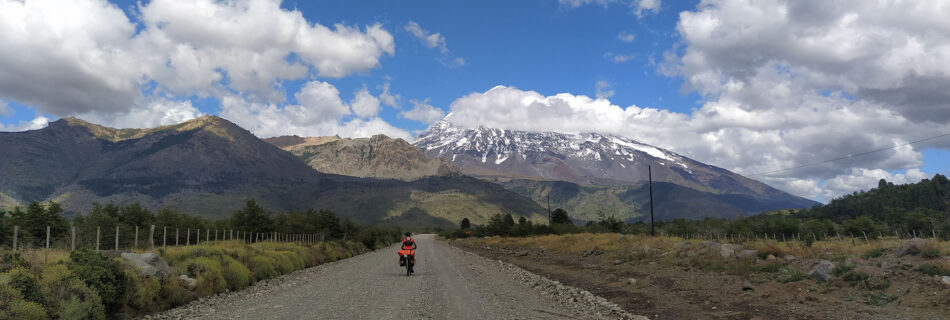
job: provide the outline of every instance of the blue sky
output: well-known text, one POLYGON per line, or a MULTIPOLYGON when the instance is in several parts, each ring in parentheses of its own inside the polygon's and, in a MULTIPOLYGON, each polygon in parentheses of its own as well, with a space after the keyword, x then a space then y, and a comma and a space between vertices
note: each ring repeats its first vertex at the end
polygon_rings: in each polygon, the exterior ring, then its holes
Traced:
MULTIPOLYGON (((221 115, 263 137, 281 134, 363 136, 379 133, 410 139, 447 112, 456 125, 479 125, 522 130, 599 131, 630 137, 744 174, 776 170, 897 145, 950 131, 950 105, 939 84, 950 83, 950 63, 937 59, 950 49, 943 8, 914 4, 880 4, 857 6, 861 2, 845 1, 829 7, 807 2, 746 3, 734 0, 694 1, 626 0, 434 1, 288 1, 250 0, 233 2, 160 0, 103 2, 99 0, 24 2, 0 0, 0 8, 13 16, 0 26, 0 39, 9 45, 0 54, 0 95, 0 129, 10 131, 38 128, 60 117, 75 116, 116 127, 143 127, 172 123, 207 114, 221 115), (25 18, 29 12, 46 20, 37 25, 25 18), (912 47, 905 39, 920 39, 912 47)), ((907 183, 950 170, 950 137, 845 161, 758 177, 769 184, 819 201, 875 185, 878 178, 907 183)))

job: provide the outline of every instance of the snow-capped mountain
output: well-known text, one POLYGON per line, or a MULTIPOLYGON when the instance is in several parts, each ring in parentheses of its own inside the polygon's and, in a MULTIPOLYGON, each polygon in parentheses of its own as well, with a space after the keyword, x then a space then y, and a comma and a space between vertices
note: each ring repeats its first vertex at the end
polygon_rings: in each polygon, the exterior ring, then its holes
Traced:
POLYGON ((665 182, 707 193, 722 195, 737 195, 754 198, 768 202, 772 199, 782 203, 781 207, 792 203, 794 208, 814 205, 812 201, 793 196, 762 183, 742 176, 724 169, 702 163, 676 153, 627 138, 599 133, 582 133, 574 134, 551 132, 531 132, 480 127, 472 129, 455 127, 446 120, 433 125, 420 135, 413 144, 432 156, 453 161, 464 174, 500 181, 515 179, 537 179, 569 182, 580 185, 600 186, 636 185, 647 181, 649 165, 652 169, 653 182, 665 182))

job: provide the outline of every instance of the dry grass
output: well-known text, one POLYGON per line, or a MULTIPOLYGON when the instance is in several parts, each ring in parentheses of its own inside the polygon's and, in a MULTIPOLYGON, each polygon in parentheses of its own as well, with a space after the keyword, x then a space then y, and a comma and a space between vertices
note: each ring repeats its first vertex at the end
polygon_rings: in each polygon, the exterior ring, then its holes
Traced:
MULTIPOLYGON (((629 249, 656 248, 669 251, 675 249, 675 244, 685 241, 694 245, 707 241, 695 239, 687 240, 679 237, 636 235, 599 234, 582 233, 578 234, 534 236, 530 237, 493 237, 474 239, 479 244, 520 248, 542 247, 551 250, 573 253, 588 250, 602 249, 608 252, 629 249)), ((785 255, 791 255, 799 258, 814 259, 831 259, 845 257, 859 257, 871 251, 893 252, 899 249, 907 241, 891 237, 882 239, 868 241, 848 238, 815 241, 810 247, 804 241, 788 241, 762 240, 736 241, 745 248, 756 250, 764 255, 772 254, 780 258, 785 255)), ((940 257, 946 255, 950 246, 950 241, 935 242, 931 240, 921 251, 938 252, 940 257)))

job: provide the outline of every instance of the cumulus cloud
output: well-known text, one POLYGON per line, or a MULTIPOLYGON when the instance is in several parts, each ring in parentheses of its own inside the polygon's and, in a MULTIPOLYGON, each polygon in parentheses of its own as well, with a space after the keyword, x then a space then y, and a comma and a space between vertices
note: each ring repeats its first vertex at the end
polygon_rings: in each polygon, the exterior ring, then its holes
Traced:
POLYGON ((158 126, 175 124, 203 116, 205 115, 192 105, 190 101, 175 101, 164 99, 155 99, 147 103, 141 107, 132 109, 126 112, 108 113, 98 113, 94 112, 77 115, 77 117, 93 123, 116 128, 149 128, 158 126))
POLYGON ((413 99, 409 101, 414 105, 412 109, 401 112, 400 116, 404 118, 427 124, 431 124, 438 121, 444 117, 444 111, 438 108, 431 106, 428 99, 422 101, 413 99))
POLYGON ((113 4, 100 0, 76 0, 24 1, 0 0, 0 59, 0 98, 35 107, 40 112, 62 116, 91 113, 130 112, 132 108, 146 108, 151 98, 141 93, 146 86, 153 95, 158 91, 180 96, 194 95, 219 97, 236 92, 264 101, 283 102, 282 81, 303 78, 312 72, 323 77, 341 77, 377 67, 382 56, 394 54, 393 36, 378 24, 362 27, 338 24, 330 27, 307 21, 300 12, 281 9, 279 1, 267 0, 225 1, 203 0, 194 1, 156 0, 135 7, 139 14, 130 17, 113 4))
POLYGON ((661 0, 636 0, 630 4, 633 9, 635 14, 636 14, 638 18, 642 18, 645 14, 654 13, 652 14, 658 13, 661 5, 661 0))
POLYGON ((226 96, 221 99, 221 116, 249 130, 260 138, 284 135, 317 136, 339 135, 345 137, 368 137, 380 133, 395 137, 407 139, 411 136, 404 130, 394 127, 374 114, 370 114, 364 106, 355 107, 350 104, 365 104, 374 99, 368 92, 359 91, 349 105, 340 98, 338 89, 331 84, 321 81, 311 81, 306 84, 295 94, 298 104, 282 105, 252 101, 239 96, 226 96), (357 115, 356 112, 362 112, 363 116, 357 115))
POLYGON ((8 125, 0 124, 0 131, 16 132, 40 129, 47 127, 49 122, 48 118, 40 116, 28 121, 21 121, 15 125, 8 125))
POLYGON ((382 104, 398 109, 402 107, 399 103, 399 100, 401 100, 401 96, 398 94, 392 94, 390 91, 390 86, 391 86, 389 81, 388 81, 378 87, 383 91, 379 94, 378 98, 382 104))
POLYGON ((367 118, 377 115, 381 107, 381 100, 370 94, 366 88, 363 88, 355 94, 354 98, 350 103, 351 109, 355 115, 361 118, 367 118))
POLYGON ((596 91, 595 96, 599 99, 606 99, 614 95, 614 91, 610 89, 611 87, 607 81, 601 80, 596 83, 595 87, 596 91))

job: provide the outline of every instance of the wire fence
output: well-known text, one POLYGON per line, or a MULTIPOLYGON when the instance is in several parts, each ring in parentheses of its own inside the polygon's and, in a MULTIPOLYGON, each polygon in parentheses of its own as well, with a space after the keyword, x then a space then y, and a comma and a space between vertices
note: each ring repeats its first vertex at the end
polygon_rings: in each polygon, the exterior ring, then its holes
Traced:
POLYGON ((110 250, 134 252, 138 251, 153 252, 158 248, 197 245, 227 241, 237 241, 248 244, 266 242, 295 243, 301 245, 309 245, 324 241, 326 236, 324 233, 296 234, 228 229, 213 229, 183 228, 151 225, 144 227, 122 225, 78 227, 74 225, 67 226, 65 230, 54 230, 54 226, 46 226, 45 232, 36 228, 26 230, 17 225, 13 225, 11 239, 0 245, 0 249, 11 250, 14 254, 40 250, 51 251, 63 251, 70 252, 83 249, 99 251, 110 250))

